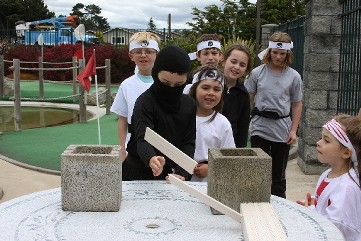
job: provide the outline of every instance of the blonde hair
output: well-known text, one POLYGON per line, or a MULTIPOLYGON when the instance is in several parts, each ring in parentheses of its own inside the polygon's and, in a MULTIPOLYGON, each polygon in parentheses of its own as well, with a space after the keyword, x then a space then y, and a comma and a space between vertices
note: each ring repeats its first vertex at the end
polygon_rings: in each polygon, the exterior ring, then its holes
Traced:
MULTIPOLYGON (((269 41, 278 42, 291 43, 292 41, 291 36, 284 32, 275 32, 269 39, 269 41)), ((287 50, 287 53, 285 61, 283 64, 284 69, 285 68, 291 64, 293 60, 293 54, 291 50, 287 50)), ((269 64, 271 61, 271 50, 273 49, 268 49, 268 50, 264 56, 262 61, 263 61, 264 64, 269 64)))
POLYGON ((157 34, 150 32, 136 32, 138 33, 134 33, 130 38, 130 40, 129 42, 135 41, 139 43, 143 42, 144 41, 151 40, 151 39, 156 41, 159 45, 161 40, 160 38, 157 34))

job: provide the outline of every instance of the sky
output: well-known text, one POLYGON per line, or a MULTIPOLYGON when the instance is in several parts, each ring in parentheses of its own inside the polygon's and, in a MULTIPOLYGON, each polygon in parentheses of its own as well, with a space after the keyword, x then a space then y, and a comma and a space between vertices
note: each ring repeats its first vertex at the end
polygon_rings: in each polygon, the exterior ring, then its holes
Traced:
MULTIPOLYGON (((106 18, 111 28, 120 27, 135 29, 146 29, 150 19, 152 18, 157 28, 167 28, 168 14, 171 14, 171 25, 172 29, 178 29, 191 28, 185 22, 192 22, 192 8, 196 7, 203 10, 205 6, 215 4, 221 7, 222 3, 220 0, 148 0, 66 0, 44 0, 44 4, 47 4, 49 10, 54 12, 56 16, 63 15, 68 16, 71 12, 72 7, 81 2, 85 5, 95 4, 101 8, 101 16, 106 18)), ((251 0, 249 1, 255 3, 257 0, 251 0)))

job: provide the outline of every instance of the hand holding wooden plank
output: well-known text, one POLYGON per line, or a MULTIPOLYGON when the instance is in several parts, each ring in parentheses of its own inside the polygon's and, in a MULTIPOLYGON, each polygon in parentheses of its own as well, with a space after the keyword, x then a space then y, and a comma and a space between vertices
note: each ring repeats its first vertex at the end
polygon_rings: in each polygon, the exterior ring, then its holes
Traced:
POLYGON ((189 173, 193 174, 194 169, 197 165, 198 163, 181 151, 158 134, 148 127, 147 126, 144 139, 160 151, 165 155, 171 159, 177 164, 189 173))

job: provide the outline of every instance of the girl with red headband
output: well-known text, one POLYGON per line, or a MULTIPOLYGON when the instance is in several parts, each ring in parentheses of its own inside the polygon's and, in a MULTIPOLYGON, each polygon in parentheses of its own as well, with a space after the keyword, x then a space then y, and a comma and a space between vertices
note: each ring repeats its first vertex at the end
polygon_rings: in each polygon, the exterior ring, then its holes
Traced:
POLYGON ((313 198, 308 192, 306 201, 296 201, 300 204, 315 210, 321 215, 326 217, 338 227, 347 241, 361 241, 361 221, 360 217, 361 211, 361 204, 360 171, 359 158, 361 155, 361 120, 356 117, 342 114, 327 122, 323 127, 321 135, 321 139, 317 142, 317 150, 319 162, 331 166, 319 178, 313 198))

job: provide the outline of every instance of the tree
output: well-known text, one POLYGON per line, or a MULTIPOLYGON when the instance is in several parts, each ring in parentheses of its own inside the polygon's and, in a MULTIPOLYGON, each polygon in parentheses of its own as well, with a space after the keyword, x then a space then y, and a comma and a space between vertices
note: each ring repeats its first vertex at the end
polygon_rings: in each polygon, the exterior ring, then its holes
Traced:
POLYGON ((85 5, 81 3, 77 3, 72 9, 72 14, 78 15, 79 19, 80 19, 80 23, 84 24, 86 30, 102 31, 103 32, 109 30, 110 28, 109 24, 106 18, 100 16, 101 12, 101 8, 95 4, 85 5))
MULTIPOLYGON (((226 42, 228 39, 240 37, 247 39, 250 38, 255 39, 256 29, 256 4, 251 3, 247 0, 221 0, 222 4, 222 8, 214 4, 207 6, 202 11, 196 7, 192 8, 193 22, 186 22, 195 31, 200 34, 205 33, 214 33, 222 35, 226 42)), ((304 15, 305 11, 305 0, 261 0, 261 24, 274 23, 279 24, 296 18, 297 16, 304 15), (287 6, 287 11, 285 11, 285 6, 287 6)))
POLYGON ((157 27, 156 26, 152 17, 151 17, 148 23, 148 27, 147 30, 154 31, 155 31, 157 27))
POLYGON ((0 28, 5 29, 15 29, 15 22, 22 20, 27 22, 37 20, 45 19, 50 18, 55 16, 54 12, 49 11, 47 5, 44 4, 43 0, 0 0, 0 28))
POLYGON ((49 11, 47 5, 45 5, 43 0, 23 0, 19 2, 21 2, 25 9, 24 15, 23 17, 25 21, 31 21, 44 19, 51 18, 55 16, 54 12, 49 11))

